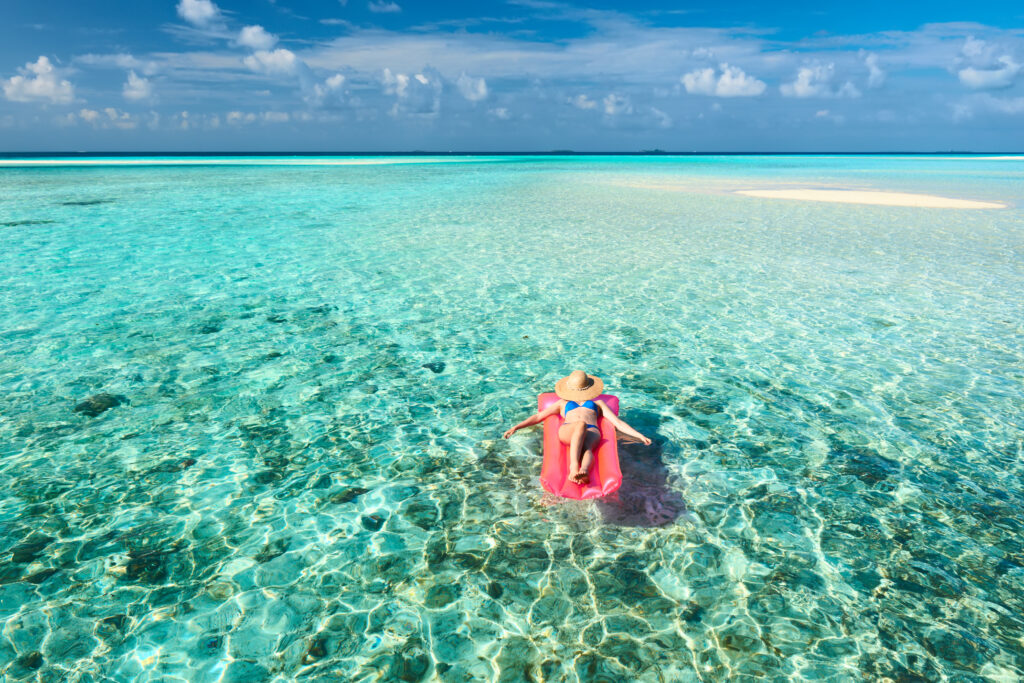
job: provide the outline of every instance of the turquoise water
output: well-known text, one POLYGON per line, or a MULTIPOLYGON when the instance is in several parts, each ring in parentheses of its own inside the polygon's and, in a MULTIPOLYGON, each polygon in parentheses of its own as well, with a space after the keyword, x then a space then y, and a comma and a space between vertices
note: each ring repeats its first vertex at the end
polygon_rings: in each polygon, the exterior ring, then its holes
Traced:
POLYGON ((0 168, 0 675, 14 681, 546 680, 550 681, 890 680, 1013 681, 1024 675, 1024 220, 1024 160, 850 157, 547 158, 429 159, 414 164, 280 166, 242 158, 227 165, 0 168), (539 484, 541 433, 535 429, 500 439, 561 376, 578 367, 599 375, 622 402, 622 416, 655 443, 619 445, 625 481, 617 502, 559 502, 543 496, 539 484), (766 187, 875 188, 1005 202, 1007 209, 967 211, 812 203, 739 197, 732 190, 766 187))

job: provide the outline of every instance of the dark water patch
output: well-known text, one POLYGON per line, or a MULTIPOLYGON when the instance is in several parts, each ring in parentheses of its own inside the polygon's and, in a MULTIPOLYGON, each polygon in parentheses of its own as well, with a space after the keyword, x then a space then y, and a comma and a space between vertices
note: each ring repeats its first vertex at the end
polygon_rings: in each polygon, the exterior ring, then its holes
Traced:
POLYGON ((278 314, 272 314, 267 316, 266 315, 266 320, 271 323, 278 324, 286 322, 287 318, 285 316, 278 314))
POLYGON ((446 365, 445 361, 435 361, 433 362, 425 363, 420 366, 427 369, 428 369, 437 375, 445 371, 446 365))
POLYGON ((368 489, 357 487, 353 487, 333 495, 329 499, 330 502, 334 504, 342 504, 350 502, 369 491, 368 489))
POLYGON ((361 517, 360 522, 364 529, 373 532, 379 531, 383 526, 386 520, 385 516, 378 514, 372 514, 361 517))
POLYGON ((222 324, 218 322, 211 322, 200 325, 197 329, 197 333, 202 335, 213 334, 222 331, 222 324))
POLYGON ((254 558, 257 563, 263 564, 284 554, 290 548, 290 540, 286 538, 281 538, 269 542, 264 547, 254 558))
POLYGON ((25 220, 20 220, 4 222, 0 222, 0 226, 7 227, 34 226, 39 225, 55 224, 58 221, 42 219, 23 219, 25 220))
POLYGON ((77 206, 81 207, 88 206, 93 206, 112 203, 116 200, 108 199, 89 199, 87 200, 72 200, 60 202, 60 205, 65 206, 77 206))
POLYGON ((73 412, 81 413, 89 417, 95 417, 112 408, 128 403, 127 398, 121 395, 115 395, 107 393, 101 393, 92 396, 74 406, 73 412))
POLYGON ((36 560, 47 546, 55 540, 54 538, 46 535, 33 533, 30 537, 14 547, 12 550, 12 562, 19 564, 28 564, 36 560))

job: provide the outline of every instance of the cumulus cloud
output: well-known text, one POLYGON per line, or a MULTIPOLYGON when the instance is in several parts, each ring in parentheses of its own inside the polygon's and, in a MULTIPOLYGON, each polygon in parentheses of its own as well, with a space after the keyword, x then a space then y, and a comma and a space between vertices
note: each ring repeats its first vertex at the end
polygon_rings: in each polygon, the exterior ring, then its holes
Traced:
POLYGON ((459 77, 456 82, 457 87, 464 98, 470 101, 474 102, 482 100, 486 98, 488 94, 486 82, 484 78, 475 78, 468 76, 464 71, 459 77))
POLYGON ((4 94, 8 100, 21 102, 40 101, 48 101, 55 104, 68 104, 74 99, 73 88, 72 84, 67 80, 60 79, 54 67, 46 56, 40 56, 35 63, 30 62, 20 69, 21 74, 3 81, 4 94))
POLYGON ((569 103, 578 108, 584 110, 589 110, 597 108, 597 102, 591 99, 584 94, 580 94, 576 96, 569 98, 569 103))
POLYGON ((780 91, 784 96, 801 98, 820 97, 858 97, 862 94, 849 80, 838 87, 833 86, 835 68, 833 63, 800 67, 794 81, 780 85, 780 91))
POLYGON ((1012 85, 1022 66, 1014 61, 1009 55, 1002 55, 996 62, 1002 66, 986 69, 971 67, 966 67, 958 72, 959 81, 969 88, 981 90, 1006 88, 1012 85))
POLYGON ((864 62, 869 72, 868 83, 868 88, 879 88, 884 82, 887 75, 885 71, 879 66, 877 54, 871 53, 862 53, 864 62))
POLYGON ((268 32, 260 25, 244 26, 240 31, 236 41, 238 45, 250 48, 254 50, 268 50, 272 48, 277 44, 278 40, 277 36, 268 32))
POLYGON ((504 107, 500 107, 496 108, 488 109, 488 113, 492 116, 500 120, 507 120, 511 118, 511 115, 508 109, 504 107))
POLYGON ((684 75, 681 80, 687 92, 691 94, 708 95, 722 97, 747 97, 760 95, 765 91, 766 87, 765 83, 754 77, 748 75, 741 69, 723 62, 719 67, 721 71, 720 75, 712 68, 697 69, 684 75))
POLYGON ((420 73, 409 75, 401 73, 394 73, 388 68, 384 68, 382 79, 385 93, 397 97, 390 113, 393 117, 401 113, 424 116, 433 116, 438 114, 440 110, 440 99, 443 86, 440 75, 436 70, 429 68, 420 73))
POLYGON ((254 122, 257 118, 255 114, 250 112, 248 113, 244 113, 240 111, 231 111, 226 114, 225 119, 229 125, 240 125, 254 122))
POLYGON ((259 50, 243 59, 243 63, 250 69, 256 72, 271 74, 288 74, 293 73, 298 69, 299 61, 294 53, 284 48, 279 48, 272 51, 266 50, 259 50))
POLYGON ((220 10, 214 3, 209 0, 180 0, 177 6, 177 13, 188 22, 194 25, 202 28, 207 27, 221 20, 220 10))
POLYGON ((960 82, 967 87, 976 90, 989 90, 1007 88, 1011 86, 1022 69, 1022 65, 1016 61, 1010 49, 1005 45, 967 36, 955 63, 960 67, 956 72, 960 82))
POLYGON ((615 116, 621 114, 630 114, 634 111, 629 98, 611 93, 602 100, 604 113, 608 116, 615 116))
POLYGON ((321 83, 313 83, 310 87, 305 99, 309 104, 316 106, 336 105, 341 103, 343 99, 343 89, 346 79, 344 75, 340 74, 334 74, 326 79, 321 83))
MULTIPOLYGON (((96 128, 118 128, 124 130, 128 130, 136 128, 138 124, 137 118, 128 113, 112 107, 106 107, 100 111, 84 108, 80 109, 77 114, 78 118, 96 128)), ((75 114, 70 114, 68 118, 69 123, 75 114)))
POLYGON ((394 2, 390 1, 379 0, 368 3, 368 8, 371 12, 380 13, 396 13, 401 11, 401 7, 394 2))
POLYGON ((128 100, 141 100, 150 98, 152 95, 152 87, 149 80, 136 74, 134 70, 130 70, 127 76, 127 80, 123 87, 123 97, 128 100))

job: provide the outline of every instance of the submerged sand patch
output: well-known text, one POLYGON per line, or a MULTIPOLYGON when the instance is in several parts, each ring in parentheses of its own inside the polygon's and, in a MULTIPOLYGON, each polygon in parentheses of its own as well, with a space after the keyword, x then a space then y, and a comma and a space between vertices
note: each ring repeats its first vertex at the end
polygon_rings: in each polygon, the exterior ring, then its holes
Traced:
POLYGON ((738 190, 737 194, 761 198, 888 206, 964 209, 997 209, 1006 208, 1005 204, 993 202, 986 202, 953 198, 924 194, 863 190, 801 189, 765 189, 763 190, 738 190))

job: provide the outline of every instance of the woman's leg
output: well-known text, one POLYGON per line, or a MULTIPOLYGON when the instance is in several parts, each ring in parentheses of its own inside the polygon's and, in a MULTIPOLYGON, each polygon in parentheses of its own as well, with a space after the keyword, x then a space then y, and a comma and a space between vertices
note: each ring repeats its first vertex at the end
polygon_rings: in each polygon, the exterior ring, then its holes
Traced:
POLYGON ((589 480, 589 474, 594 458, 594 450, 600 440, 600 434, 597 430, 586 429, 581 463, 578 471, 579 483, 584 484, 589 480))
POLYGON ((580 468, 581 453, 585 440, 586 423, 581 422, 567 424, 563 424, 559 431, 559 437, 562 442, 568 444, 567 454, 568 458, 569 476, 569 480, 575 480, 580 468))

